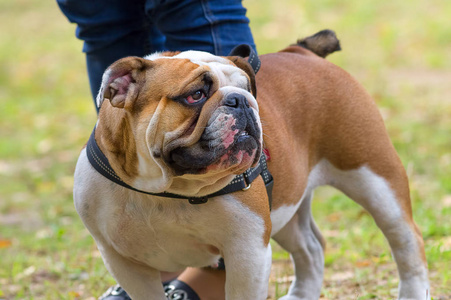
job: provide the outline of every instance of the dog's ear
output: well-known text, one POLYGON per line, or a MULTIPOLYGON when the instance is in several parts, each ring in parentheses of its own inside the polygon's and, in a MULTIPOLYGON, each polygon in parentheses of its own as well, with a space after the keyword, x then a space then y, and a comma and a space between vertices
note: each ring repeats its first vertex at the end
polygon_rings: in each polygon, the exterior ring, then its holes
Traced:
POLYGON ((229 56, 228 59, 232 61, 235 65, 244 71, 248 75, 250 79, 251 89, 252 94, 256 97, 256 90, 255 73, 252 67, 246 59, 239 56, 229 56))
POLYGON ((146 70, 151 67, 151 61, 136 57, 127 57, 117 61, 110 66, 105 72, 102 79, 102 83, 96 100, 99 110, 105 98, 109 100, 112 106, 120 108, 124 108, 128 102, 132 101, 137 97, 139 90, 139 86, 144 83, 146 70))

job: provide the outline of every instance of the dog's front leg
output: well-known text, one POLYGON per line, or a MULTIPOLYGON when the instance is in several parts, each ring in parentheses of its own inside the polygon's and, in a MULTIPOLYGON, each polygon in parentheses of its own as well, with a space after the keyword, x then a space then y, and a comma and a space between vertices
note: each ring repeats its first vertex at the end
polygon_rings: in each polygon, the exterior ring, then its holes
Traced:
POLYGON ((103 245, 97 241, 97 244, 105 264, 107 268, 119 284, 129 295, 134 300, 146 300, 150 299, 155 300, 166 300, 166 299, 160 277, 160 272, 154 269, 132 261, 117 253, 112 247, 103 245))
POLYGON ((268 292, 268 284, 271 266, 271 257, 272 253, 270 244, 265 245, 253 245, 244 240, 240 247, 233 247, 224 253, 224 259, 226 266, 226 300, 238 300, 249 299, 262 300, 267 298, 268 292))

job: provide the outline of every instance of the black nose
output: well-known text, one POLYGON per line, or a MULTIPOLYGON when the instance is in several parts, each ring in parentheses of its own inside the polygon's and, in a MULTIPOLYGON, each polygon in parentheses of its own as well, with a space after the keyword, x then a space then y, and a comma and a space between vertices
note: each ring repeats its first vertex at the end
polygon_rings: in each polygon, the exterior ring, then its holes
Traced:
POLYGON ((229 95, 228 95, 224 101, 224 105, 227 106, 235 108, 242 107, 240 108, 249 107, 249 104, 245 96, 237 93, 233 93, 229 95))

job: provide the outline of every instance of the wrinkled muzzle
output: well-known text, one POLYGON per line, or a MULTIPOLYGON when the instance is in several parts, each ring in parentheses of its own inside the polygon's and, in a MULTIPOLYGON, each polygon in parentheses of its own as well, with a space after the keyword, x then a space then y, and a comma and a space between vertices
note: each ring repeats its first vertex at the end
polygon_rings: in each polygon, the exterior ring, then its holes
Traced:
POLYGON ((228 169, 237 174, 242 172, 258 162, 259 157, 261 150, 261 127, 257 110, 250 106, 247 96, 237 93, 230 93, 223 100, 221 104, 211 115, 198 141, 193 145, 186 147, 179 147, 172 150, 167 157, 167 164, 175 171, 176 175, 191 174, 203 174, 209 172, 226 170, 228 169))

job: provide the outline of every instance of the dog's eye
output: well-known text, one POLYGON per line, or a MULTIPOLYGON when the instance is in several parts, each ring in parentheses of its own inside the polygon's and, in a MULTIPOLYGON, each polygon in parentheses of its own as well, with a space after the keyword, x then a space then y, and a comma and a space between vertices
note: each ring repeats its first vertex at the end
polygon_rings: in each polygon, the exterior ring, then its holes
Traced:
POLYGON ((199 90, 197 91, 191 95, 190 94, 187 98, 186 96, 186 101, 191 104, 199 102, 205 99, 206 97, 205 93, 201 90, 199 90))

